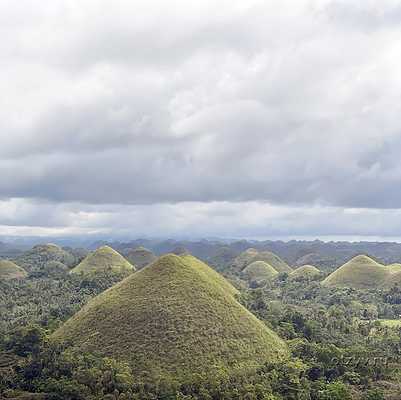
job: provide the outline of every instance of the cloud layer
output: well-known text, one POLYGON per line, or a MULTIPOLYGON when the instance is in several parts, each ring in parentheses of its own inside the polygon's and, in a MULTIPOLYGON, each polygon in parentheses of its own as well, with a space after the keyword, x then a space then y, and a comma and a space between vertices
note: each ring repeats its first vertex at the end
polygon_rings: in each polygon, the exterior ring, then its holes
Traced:
POLYGON ((0 159, 0 224, 5 232, 29 228, 76 233, 120 231, 137 235, 176 234, 244 236, 295 235, 397 235, 398 225, 393 220, 401 203, 400 127, 401 81, 399 70, 401 59, 401 8, 396 1, 234 1, 171 2, 85 1, 36 2, 27 0, 19 2, 5 1, 0 3, 1 69, 0 130, 1 134, 0 159), (20 214, 9 212, 14 207, 24 211, 20 214))

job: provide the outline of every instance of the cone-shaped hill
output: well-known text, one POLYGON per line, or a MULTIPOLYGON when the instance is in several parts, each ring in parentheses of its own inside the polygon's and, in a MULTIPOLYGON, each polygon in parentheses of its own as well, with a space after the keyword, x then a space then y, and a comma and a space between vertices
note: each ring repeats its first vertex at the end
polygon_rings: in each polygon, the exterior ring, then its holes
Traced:
POLYGON ((0 281, 3 280, 22 279, 26 277, 27 275, 26 271, 22 268, 18 266, 14 263, 8 260, 0 260, 0 281))
POLYGON ((264 261, 255 261, 245 267, 245 268, 242 272, 249 280, 254 281, 272 280, 279 273, 270 265, 264 261))
POLYGON ((314 266, 310 265, 304 265, 297 268, 290 273, 290 278, 293 279, 310 279, 320 275, 320 273, 319 269, 314 266))
POLYGON ((279 273, 285 272, 289 273, 293 270, 288 266, 288 264, 275 254, 271 252, 267 251, 259 251, 253 248, 249 248, 238 256, 235 259, 233 263, 234 268, 241 271, 248 265, 255 261, 264 261, 272 267, 279 273))
POLYGON ((179 382, 190 382, 195 374, 202 373, 206 375, 223 370, 229 373, 252 369, 267 361, 274 361, 288 356, 286 345, 280 338, 240 304, 235 298, 237 291, 221 276, 205 264, 190 255, 179 256, 168 254, 99 295, 85 306, 54 333, 54 337, 71 343, 75 350, 96 352, 101 355, 127 361, 132 368, 135 375, 147 382, 165 378, 173 379, 179 382))
POLYGON ((127 254, 126 255, 127 260, 138 269, 141 269, 147 265, 153 262, 157 259, 157 257, 154 253, 147 249, 143 247, 139 247, 134 249, 129 250, 127 254))
POLYGON ((366 255, 358 255, 346 263, 328 276, 322 283, 323 285, 332 286, 346 287, 361 288, 359 289, 377 287, 385 282, 385 281, 390 273, 391 275, 390 268, 378 263, 366 255))
POLYGON ((90 254, 79 264, 71 270, 71 274, 72 273, 87 275, 102 272, 125 273, 129 274, 136 269, 121 255, 109 246, 102 246, 94 252, 90 254))

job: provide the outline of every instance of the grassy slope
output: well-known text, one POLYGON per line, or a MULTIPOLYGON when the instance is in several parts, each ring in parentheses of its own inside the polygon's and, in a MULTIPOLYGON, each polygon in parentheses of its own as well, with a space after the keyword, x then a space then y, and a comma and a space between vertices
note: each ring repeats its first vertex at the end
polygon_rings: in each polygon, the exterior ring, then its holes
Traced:
POLYGON ((113 249, 108 246, 104 246, 99 248, 93 253, 89 254, 78 266, 71 270, 71 273, 84 274, 92 274, 98 272, 103 272, 107 271, 119 273, 125 273, 123 272, 132 273, 135 269, 126 259, 113 249))
POLYGON ((231 372, 237 368, 247 369, 255 367, 268 360, 272 361, 288 355, 284 342, 273 332, 235 300, 234 295, 237 291, 219 275, 194 257, 186 256, 166 255, 95 298, 78 313, 69 320, 53 335, 57 338, 70 339, 77 349, 97 351, 106 356, 111 356, 128 361, 136 374, 149 381, 162 377, 176 378, 181 381, 190 380, 192 374, 199 373, 209 374, 213 369, 231 372))
POLYGON ((377 287, 386 280, 390 273, 390 269, 378 263, 369 257, 364 255, 360 255, 355 257, 339 268, 327 277, 322 283, 328 286, 341 286, 357 288, 370 288, 377 287))
POLYGON ((21 279, 26 277, 27 275, 26 271, 12 262, 8 260, 0 260, 0 280, 21 279))
POLYGON ((297 268, 291 272, 290 277, 293 278, 300 278, 313 277, 319 275, 320 273, 319 269, 311 265, 304 265, 297 268))
POLYGON ((396 273, 401 272, 401 264, 399 263, 394 263, 389 265, 388 264, 388 268, 389 268, 391 273, 396 273))
POLYGON ((131 250, 127 253, 126 257, 129 262, 133 265, 139 269, 141 269, 147 265, 153 262, 157 259, 157 256, 155 255, 149 250, 143 247, 139 247, 131 250))
POLYGON ((242 272, 251 280, 269 280, 273 278, 279 274, 272 266, 267 263, 263 261, 254 261, 245 268, 242 272))
POLYGON ((267 263, 272 267, 279 273, 285 272, 289 273, 293 270, 279 257, 275 254, 271 252, 267 251, 259 252, 255 249, 249 248, 234 259, 233 265, 237 270, 241 271, 248 265, 255 261, 263 261, 267 263))

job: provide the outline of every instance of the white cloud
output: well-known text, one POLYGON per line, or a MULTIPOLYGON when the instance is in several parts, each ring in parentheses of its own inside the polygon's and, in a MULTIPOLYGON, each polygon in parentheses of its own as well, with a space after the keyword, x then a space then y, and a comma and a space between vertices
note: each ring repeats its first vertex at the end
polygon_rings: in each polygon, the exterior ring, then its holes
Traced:
MULTIPOLYGON (((78 210, 112 204, 112 215, 121 218, 134 212, 145 235, 149 220, 167 234, 191 230, 197 232, 195 225, 187 226, 191 213, 201 214, 202 233, 223 232, 224 225, 241 235, 290 232, 293 228, 286 223, 292 214, 308 216, 308 210, 325 210, 348 226, 339 227, 333 222, 327 226, 311 223, 308 231, 375 234, 357 220, 341 219, 348 209, 367 208, 362 216, 376 225, 375 208, 384 218, 401 204, 401 168, 398 162, 401 140, 399 124, 401 79, 399 72, 401 41, 398 28, 401 9, 396 1, 235 1, 176 2, 82 1, 35 2, 26 0, 19 2, 3 1, 0 5, 0 24, 2 64, 0 108, 0 198, 19 198, 32 207, 28 214, 41 216, 51 211, 55 217, 35 222, 34 226, 49 229, 87 229, 83 215, 62 217, 52 211, 56 203, 60 214, 72 204, 78 204, 78 210), (197 207, 211 208, 216 204, 228 214, 220 228, 206 221, 197 207), (254 205, 244 222, 229 211, 241 204, 264 204, 261 210, 254 205), (273 227, 261 228, 258 220, 277 221, 273 227), (175 213, 183 204, 186 212, 182 218, 175 213), (176 215, 172 221, 163 213, 176 215)), ((4 224, 29 225, 30 216, 11 213, 4 224)), ((96 229, 108 229, 118 222, 95 216, 96 229)), ((377 226, 384 233, 391 231, 377 226)))

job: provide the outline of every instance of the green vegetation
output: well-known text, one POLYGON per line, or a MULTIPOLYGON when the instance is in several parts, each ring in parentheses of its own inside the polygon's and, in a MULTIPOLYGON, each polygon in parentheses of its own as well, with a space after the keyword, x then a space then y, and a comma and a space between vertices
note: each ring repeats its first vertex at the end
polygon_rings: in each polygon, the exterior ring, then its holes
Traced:
POLYGON ((257 250, 253 248, 250 248, 240 254, 234 259, 233 264, 233 268, 238 271, 242 271, 245 267, 251 263, 251 262, 256 261, 255 258, 259 255, 258 250, 257 250))
POLYGON ((122 274, 129 274, 136 270, 126 259, 117 252, 108 246, 102 246, 92 253, 85 257, 85 258, 81 263, 71 270, 72 274, 89 275, 101 272, 102 273, 106 272, 122 274))
POLYGON ((128 362, 134 374, 149 382, 156 382, 160 379, 177 380, 181 382, 193 380, 197 374, 211 374, 242 372, 254 369, 266 362, 277 361, 287 355, 286 346, 281 339, 236 301, 234 295, 236 291, 214 271, 192 256, 165 255, 154 263, 126 279, 94 299, 56 331, 53 337, 72 343, 75 350, 98 353, 105 356, 128 362))
POLYGON ((11 261, 7 260, 1 260, 0 258, 0 280, 22 279, 26 277, 27 275, 26 271, 11 261))
POLYGON ((244 276, 250 281, 254 281, 258 282, 263 281, 267 281, 272 279, 278 275, 278 272, 271 266, 267 263, 263 261, 255 261, 250 264, 242 271, 244 276))
POLYGON ((291 272, 289 276, 293 279, 311 279, 315 278, 320 275, 320 270, 315 267, 311 265, 304 265, 297 268, 291 272))
POLYGON ((258 261, 263 261, 270 265, 275 270, 280 273, 288 273, 293 270, 279 257, 273 253, 268 251, 259 251, 253 248, 249 248, 234 259, 233 266, 237 271, 241 271, 247 266, 253 262, 258 261))
POLYGON ((139 248, 132 249, 127 252, 126 257, 127 260, 138 269, 141 269, 155 261, 157 258, 151 251, 143 247, 137 247, 139 248))
POLYGON ((393 320, 395 319, 381 319, 377 320, 381 325, 386 326, 392 328, 401 328, 401 320, 399 319, 393 320))
POLYGON ((51 244, 46 244, 34 246, 31 250, 27 251, 20 256, 16 258, 16 263, 22 267, 29 272, 38 274, 42 273, 47 263, 52 261, 56 261, 70 267, 74 266, 76 260, 75 256, 58 246, 50 243, 51 244))
MULTIPOLYGON (((225 245, 221 252, 214 243, 212 251, 204 256, 205 260, 217 254, 215 269, 221 271, 234 282, 236 288, 219 274, 191 255, 168 255, 121 281, 125 275, 108 271, 91 275, 70 274, 67 265, 54 257, 31 257, 30 272, 25 279, 0 280, 0 399, 78 400, 232 400, 395 400, 401 398, 401 361, 400 354, 401 332, 401 286, 387 282, 391 277, 396 283, 399 266, 376 264, 385 271, 386 280, 361 288, 321 284, 324 276, 312 268, 300 268, 291 273, 279 273, 265 285, 248 285, 243 272, 232 266, 233 252, 225 245), (314 271, 310 278, 307 271, 314 271)), ((311 254, 319 243, 314 243, 305 251, 297 251, 297 243, 290 259, 297 260, 304 254, 311 254)), ((74 260, 70 267, 85 255, 85 251, 63 248, 74 260)), ((238 243, 237 256, 245 247, 244 243, 238 243)), ((345 260, 339 259, 332 265, 340 265, 345 260)), ((373 261, 362 257, 361 264, 373 261)), ((398 260, 389 256, 388 263, 398 260)), ((121 250, 131 247, 123 244, 121 250)))

